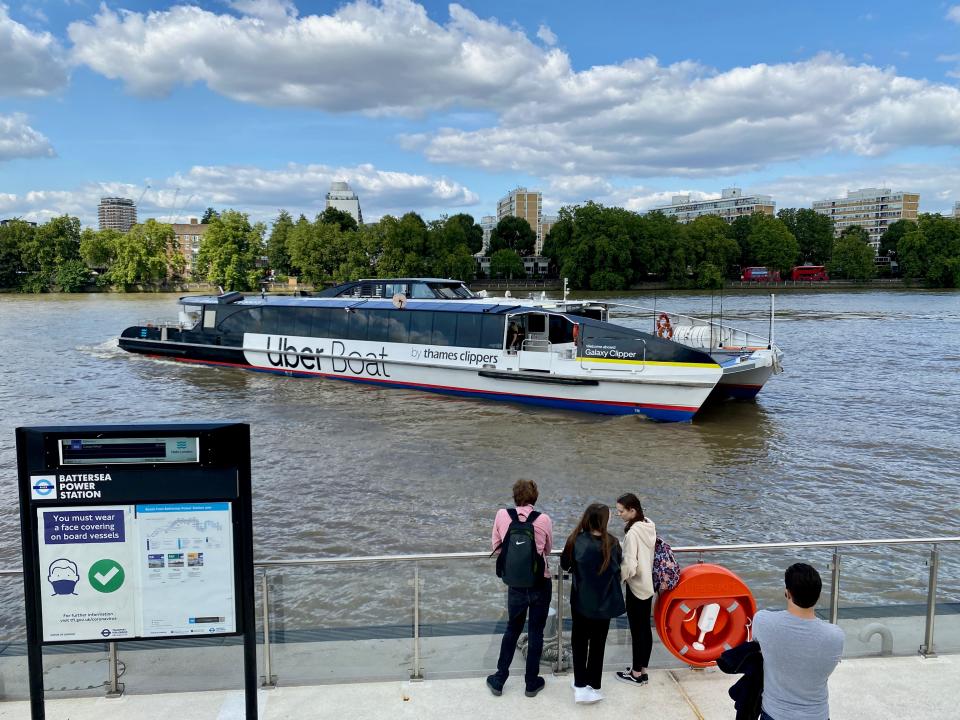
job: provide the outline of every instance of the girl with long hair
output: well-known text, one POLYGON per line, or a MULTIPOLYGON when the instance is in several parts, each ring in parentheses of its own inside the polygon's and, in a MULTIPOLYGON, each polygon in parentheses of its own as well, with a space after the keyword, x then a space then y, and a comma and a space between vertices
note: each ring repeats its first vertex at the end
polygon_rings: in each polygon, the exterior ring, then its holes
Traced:
POLYGON ((617 499, 617 514, 625 524, 625 534, 623 546, 623 561, 620 568, 622 578, 625 583, 625 603, 632 639, 632 668, 616 672, 617 679, 635 685, 645 685, 648 681, 647 669, 652 649, 651 609, 654 592, 652 577, 652 568, 656 537, 655 524, 645 516, 639 500, 634 493, 625 493, 617 499))
POLYGON ((587 508, 577 526, 567 539, 561 558, 561 568, 572 572, 572 585, 570 597, 572 616, 572 633, 571 637, 574 671, 575 703, 594 703, 604 698, 600 692, 605 644, 609 629, 610 619, 623 614, 625 607, 621 588, 620 569, 622 554, 619 541, 607 531, 610 512, 605 504, 594 503, 587 508))

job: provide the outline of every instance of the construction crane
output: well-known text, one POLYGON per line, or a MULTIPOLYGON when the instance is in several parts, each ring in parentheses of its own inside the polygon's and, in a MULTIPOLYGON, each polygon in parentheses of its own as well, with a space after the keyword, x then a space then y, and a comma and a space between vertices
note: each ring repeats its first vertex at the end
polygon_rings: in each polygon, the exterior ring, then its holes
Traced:
POLYGON ((147 191, 152 186, 148 183, 145 183, 143 190, 137 200, 135 207, 139 209, 141 202, 147 191))
POLYGON ((195 197, 196 193, 192 193, 187 199, 181 206, 180 210, 174 218, 173 223, 176 224, 179 220, 181 215, 191 200, 195 197))

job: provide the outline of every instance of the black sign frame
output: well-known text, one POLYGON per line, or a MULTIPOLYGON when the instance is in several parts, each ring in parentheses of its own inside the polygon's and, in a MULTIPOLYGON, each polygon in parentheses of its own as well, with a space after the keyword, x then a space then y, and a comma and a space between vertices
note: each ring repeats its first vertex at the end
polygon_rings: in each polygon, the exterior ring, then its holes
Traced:
MULTIPOLYGON (((231 507, 236 630, 213 635, 244 637, 244 682, 247 720, 257 720, 257 682, 250 448, 250 426, 244 422, 121 425, 90 425, 17 427, 16 434, 29 679, 32 720, 45 720, 42 654, 43 645, 90 643, 89 639, 70 641, 43 641, 41 599, 43 577, 40 571, 38 509, 62 507, 227 502, 231 507), (200 457, 196 462, 122 463, 95 465, 60 465, 59 442, 63 439, 178 437, 199 437, 200 457), (96 498, 79 496, 62 499, 33 498, 31 475, 58 474, 111 474, 111 481, 95 485, 96 498)), ((196 638, 197 634, 154 637, 148 639, 196 638)), ((144 637, 133 636, 109 639, 113 642, 140 640, 144 637)))

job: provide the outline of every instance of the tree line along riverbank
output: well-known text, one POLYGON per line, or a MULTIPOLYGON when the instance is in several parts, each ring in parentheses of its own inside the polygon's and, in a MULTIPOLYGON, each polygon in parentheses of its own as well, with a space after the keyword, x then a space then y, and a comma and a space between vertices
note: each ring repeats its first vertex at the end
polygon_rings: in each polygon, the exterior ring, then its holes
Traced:
MULTIPOLYGON (((475 255, 483 249, 483 230, 470 215, 463 213, 426 222, 414 212, 359 226, 349 214, 330 208, 312 220, 281 211, 270 229, 236 210, 214 211, 190 264, 176 245, 172 226, 150 219, 126 232, 82 229, 77 218, 64 215, 37 225, 13 219, 0 226, 0 287, 22 292, 113 290, 181 290, 199 282, 229 290, 260 290, 265 282, 276 281, 282 289, 293 276, 305 287, 318 287, 363 277, 428 276, 457 278, 468 282, 541 281, 567 277, 572 290, 616 291, 659 287, 677 289, 840 287, 839 279, 851 286, 876 280, 890 281, 890 264, 878 267, 865 230, 854 225, 834 239, 833 220, 808 209, 782 209, 776 217, 760 214, 738 218, 730 225, 717 216, 702 216, 685 225, 656 211, 642 215, 627 210, 591 203, 563 208, 542 246, 551 271, 544 277, 527 278, 523 258, 532 255, 537 237, 523 218, 504 217, 492 231, 487 248, 489 274, 482 274, 475 255), (830 283, 739 283, 739 269, 759 265, 786 273, 791 266, 804 263, 828 267, 830 283)), ((960 220, 924 213, 915 221, 892 222, 880 241, 880 254, 894 261, 907 284, 932 287, 960 287, 960 220)))

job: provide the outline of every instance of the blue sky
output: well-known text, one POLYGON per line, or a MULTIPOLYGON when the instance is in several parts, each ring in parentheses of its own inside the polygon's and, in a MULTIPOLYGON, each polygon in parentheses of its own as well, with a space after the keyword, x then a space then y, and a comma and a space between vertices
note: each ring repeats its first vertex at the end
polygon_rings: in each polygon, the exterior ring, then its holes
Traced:
POLYGON ((92 0, 8 0, 0 9, 0 215, 42 220, 66 211, 93 225, 98 198, 108 193, 142 199, 140 216, 182 220, 210 206, 238 208, 268 222, 280 207, 312 216, 321 209, 331 180, 348 180, 359 195, 366 219, 415 210, 428 219, 451 213, 493 214, 497 199, 517 185, 543 190, 545 211, 591 199, 640 211, 667 202, 673 193, 714 196, 725 186, 773 195, 779 207, 809 206, 811 201, 876 186, 921 193, 921 211, 950 212, 960 193, 960 3, 793 3, 493 2, 453 4, 399 0, 342 3, 251 0, 162 4, 136 0, 98 5, 92 0))

